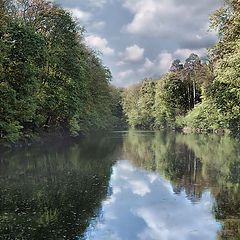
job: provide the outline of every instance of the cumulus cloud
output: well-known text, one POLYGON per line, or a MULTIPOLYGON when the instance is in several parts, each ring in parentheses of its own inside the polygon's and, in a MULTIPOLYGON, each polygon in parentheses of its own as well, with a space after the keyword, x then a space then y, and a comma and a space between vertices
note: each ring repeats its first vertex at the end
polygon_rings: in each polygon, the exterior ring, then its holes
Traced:
POLYGON ((191 50, 193 49, 189 49, 183 48, 185 49, 177 49, 174 53, 174 57, 179 59, 182 60, 186 59, 191 53, 195 53, 196 54, 201 58, 205 57, 207 55, 207 51, 206 48, 197 49, 191 50))
POLYGON ((139 47, 138 45, 134 44, 133 46, 127 47, 123 55, 124 55, 124 59, 127 61, 137 62, 138 61, 142 60, 144 55, 144 50, 145 52, 144 48, 139 47))
POLYGON ((88 30, 90 30, 94 32, 103 30, 106 24, 106 22, 101 20, 97 21, 94 18, 92 13, 87 11, 84 11, 79 8, 66 8, 66 10, 70 12, 74 18, 76 18, 79 23, 80 24, 86 26, 88 30))
POLYGON ((92 7, 101 8, 109 1, 107 0, 96 0, 98 1, 94 0, 88 0, 88 4, 92 6, 92 7))
POLYGON ((92 14, 88 12, 84 11, 80 10, 82 9, 76 8, 68 8, 67 10, 72 13, 73 17, 77 18, 78 20, 83 22, 84 24, 88 22, 90 22, 88 21, 92 18, 92 14))
POLYGON ((167 72, 169 69, 174 59, 174 54, 168 53, 170 52, 162 51, 157 57, 157 58, 151 61, 150 59, 146 58, 144 63, 143 66, 137 71, 143 74, 151 73, 160 75, 167 72))
POLYGON ((201 57, 206 56, 206 48, 212 46, 216 41, 216 32, 209 32, 209 15, 221 5, 223 0, 203 0, 201 1, 189 0, 112 0, 54 0, 61 4, 67 9, 71 11, 73 15, 79 19, 80 24, 85 26, 90 35, 86 37, 88 45, 103 53, 102 57, 105 64, 109 66, 113 75, 113 84, 120 86, 127 86, 147 77, 151 77, 155 78, 167 72, 173 59, 179 58, 183 61, 192 52, 196 53, 201 57))
POLYGON ((154 67, 154 63, 150 60, 147 58, 145 58, 145 61, 143 67, 144 65, 144 69, 152 69, 154 67))
MULTIPOLYGON (((158 78, 162 75, 168 72, 172 63, 175 59, 180 59, 184 63, 185 59, 189 57, 191 53, 196 53, 199 57, 204 59, 207 55, 207 51, 205 48, 195 49, 194 50, 185 48, 186 49, 179 48, 172 52, 164 51, 160 52, 155 59, 153 59, 145 58, 145 60, 142 64, 136 71, 132 71, 128 70, 127 72, 124 71, 117 75, 116 77, 118 81, 119 86, 125 86, 129 84, 131 83, 129 82, 135 82, 141 80, 145 78, 158 78), (128 73, 130 74, 125 74, 128 73)), ((123 62, 119 62, 118 66, 122 66, 123 62)), ((136 66, 132 66, 133 70, 136 66)))
POLYGON ((108 46, 108 42, 107 39, 101 37, 96 35, 90 35, 86 37, 85 36, 85 40, 87 44, 87 45, 93 48, 98 51, 102 52, 104 56, 105 55, 113 55, 115 51, 111 48, 108 46))
POLYGON ((168 71, 172 62, 174 59, 172 54, 167 52, 163 52, 159 54, 157 60, 156 59, 157 67, 159 67, 161 73, 164 73, 168 71))
POLYGON ((185 42, 190 45, 195 45, 191 48, 197 48, 205 46, 205 45, 214 43, 216 37, 212 34, 206 34, 206 19, 208 18, 208 14, 219 6, 219 1, 206 0, 200 1, 194 1, 186 0, 182 1, 174 0, 147 0, 149 1, 141 0, 124 0, 123 6, 129 10, 133 15, 132 21, 125 26, 126 31, 132 34, 139 35, 145 37, 152 37, 171 38, 175 37, 179 44, 185 47, 185 42), (200 35, 201 41, 199 38, 200 35))
POLYGON ((81 0, 52 0, 63 5, 65 5, 71 7, 75 7, 81 5, 83 5, 89 8, 94 8, 92 9, 99 8, 103 8, 107 3, 111 1, 111 0, 81 0))
POLYGON ((117 79, 121 80, 120 81, 124 79, 126 79, 132 76, 134 72, 133 70, 125 70, 127 71, 122 71, 117 74, 117 79))
POLYGON ((124 61, 120 60, 121 61, 116 62, 116 66, 124 66, 126 63, 124 61))

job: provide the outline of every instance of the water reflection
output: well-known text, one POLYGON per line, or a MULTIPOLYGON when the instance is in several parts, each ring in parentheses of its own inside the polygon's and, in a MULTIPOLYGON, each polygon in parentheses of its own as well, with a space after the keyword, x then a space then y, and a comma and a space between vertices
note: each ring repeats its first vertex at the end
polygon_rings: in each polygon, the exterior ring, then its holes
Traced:
POLYGON ((75 239, 83 234, 91 219, 97 216, 101 208, 101 203, 105 198, 107 194, 109 181, 111 174, 111 167, 114 162, 114 157, 118 147, 121 146, 121 139, 114 139, 107 137, 95 137, 86 139, 80 143, 72 143, 64 142, 47 146, 35 147, 30 149, 1 154, 0 169, 0 239, 8 240, 17 239, 75 239))
POLYGON ((235 240, 240 239, 240 149, 239 142, 227 137, 220 137, 213 135, 188 135, 160 132, 154 133, 130 131, 124 138, 122 159, 128 160, 118 162, 114 167, 111 182, 112 193, 108 200, 104 201, 102 215, 91 224, 86 233, 85 239, 97 240, 106 239, 208 239, 230 239, 235 240))
POLYGON ((188 135, 160 132, 141 132, 131 131, 123 133, 115 133, 108 136, 92 136, 79 142, 64 142, 47 146, 40 146, 18 151, 0 153, 0 239, 46 239, 123 240, 180 239, 236 240, 240 239, 240 143, 227 137, 220 137, 213 135, 188 135))
POLYGON ((103 204, 103 217, 99 218, 89 229, 86 235, 86 239, 96 239, 100 240, 105 239, 129 239, 133 240, 138 239, 142 240, 153 239, 167 239, 172 240, 201 239, 216 239, 217 233, 220 228, 213 216, 211 211, 213 204, 213 200, 209 192, 203 193, 200 201, 196 204, 192 204, 186 199, 184 191, 176 195, 174 192, 170 183, 156 173, 140 170, 132 165, 127 161, 120 161, 114 166, 111 180, 112 194, 103 204))
POLYGON ((130 160, 133 164, 144 169, 153 170, 157 172, 166 179, 170 181, 175 193, 180 193, 185 192, 187 198, 194 203, 201 201, 205 192, 209 191, 215 199, 213 209, 213 213, 216 220, 222 224, 222 229, 219 233, 217 239, 240 239, 240 146, 240 142, 227 137, 221 137, 214 135, 187 135, 161 132, 153 134, 149 133, 139 133, 132 131, 128 135, 124 142, 124 150, 126 158, 130 160))

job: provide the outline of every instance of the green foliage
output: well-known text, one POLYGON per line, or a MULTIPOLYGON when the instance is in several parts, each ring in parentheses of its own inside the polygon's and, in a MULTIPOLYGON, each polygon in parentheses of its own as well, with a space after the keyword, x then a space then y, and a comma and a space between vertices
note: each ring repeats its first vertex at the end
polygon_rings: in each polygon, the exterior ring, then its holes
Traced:
POLYGON ((184 66, 175 60, 171 68, 171 72, 161 77, 158 81, 148 80, 143 81, 140 85, 133 86, 125 90, 125 93, 123 99, 123 109, 125 112, 130 126, 135 128, 152 129, 167 128, 165 127, 173 128, 177 128, 176 119, 183 116, 199 102, 201 102, 201 85, 207 85, 210 80, 211 75, 207 66, 201 63, 197 55, 191 53, 184 66))
POLYGON ((227 136, 221 137, 216 135, 176 134, 172 132, 168 133, 164 131, 154 132, 154 133, 130 131, 124 139, 123 148, 125 156, 137 166, 147 170, 157 172, 166 179, 170 181, 176 195, 182 193, 193 203, 200 200, 207 188, 215 198, 213 210, 216 219, 223 225, 219 233, 219 239, 235 239, 240 237, 240 233, 239 218, 240 214, 239 210, 240 204, 240 170, 239 166, 240 160, 239 158, 240 154, 239 141, 227 136))
POLYGON ((87 47, 84 42, 83 30, 73 19, 70 13, 55 5, 44 0, 38 1, 27 0, 18 2, 8 0, 8 6, 1 4, 0 27, 0 99, 0 133, 2 138, 15 141, 27 132, 36 131, 47 128, 62 129, 76 135, 81 131, 87 131, 95 129, 110 129, 113 124, 113 110, 111 89, 110 85, 111 73, 102 63, 97 54, 87 47))
POLYGON ((122 99, 123 89, 118 89, 113 86, 111 88, 111 95, 112 103, 111 101, 112 117, 112 124, 114 129, 117 130, 122 130, 127 128, 128 127, 125 114, 124 114, 123 110, 122 99))
POLYGON ((20 131, 22 127, 19 122, 20 121, 15 120, 16 114, 16 109, 15 111, 16 103, 16 94, 14 90, 8 85, 4 83, 0 83, 0 100, 1 104, 0 113, 0 137, 10 141, 14 141, 18 139, 20 135, 20 131))
POLYGON ((216 78, 213 85, 212 90, 209 95, 213 98, 222 114, 224 114, 229 125, 230 130, 234 133, 238 135, 240 134, 240 49, 240 8, 239 1, 233 0, 227 2, 225 9, 219 11, 212 17, 213 25, 214 26, 219 28, 220 40, 218 44, 214 47, 213 52, 213 56, 217 59, 216 64, 215 72, 216 78))
MULTIPOLYGON (((207 105, 209 109, 209 117, 205 114, 206 117, 204 117, 206 125, 208 124, 208 128, 210 127, 219 128, 226 127, 231 130, 232 134, 239 136, 240 132, 240 58, 240 40, 239 36, 240 18, 240 11, 239 2, 235 0, 227 1, 225 7, 217 11, 212 17, 212 27, 219 29, 219 41, 211 51, 211 56, 214 61, 214 71, 215 79, 208 87, 205 92, 205 96, 204 97, 205 101, 201 107, 203 110, 207 105)), ((194 110, 190 119, 192 119, 199 122, 198 127, 201 127, 201 116, 198 114, 199 108, 194 110)))
POLYGON ((139 84, 132 86, 125 90, 123 94, 123 109, 126 115, 128 124, 133 128, 142 126, 141 125, 140 114, 139 101, 141 85, 139 84))
POLYGON ((127 89, 124 98, 124 109, 129 123, 131 127, 143 127, 148 129, 157 128, 180 128, 187 127, 207 130, 211 129, 228 129, 236 136, 240 136, 240 29, 240 6, 238 0, 230 0, 225 2, 225 6, 214 13, 211 18, 212 27, 219 31, 219 41, 209 52, 209 59, 207 63, 203 63, 196 54, 190 54, 183 65, 180 60, 174 60, 170 68, 170 72, 162 77, 158 81, 154 82, 155 88, 151 93, 146 89, 146 83, 142 82, 141 86, 134 88, 134 91, 127 89))
POLYGON ((175 127, 176 117, 185 113, 187 108, 188 100, 187 96, 186 83, 180 79, 177 73, 171 73, 166 75, 158 81, 156 89, 155 104, 155 124, 158 128, 165 127, 175 127))
POLYGON ((193 111, 189 112, 187 116, 184 119, 184 125, 194 129, 196 128, 205 129, 224 129, 228 128, 228 127, 225 120, 224 122, 224 116, 222 116, 217 107, 212 104, 211 102, 207 101, 203 101, 203 103, 197 105, 193 111))
POLYGON ((102 201, 107 197, 109 184, 115 152, 118 150, 118 139, 94 135, 90 138, 80 143, 74 143, 71 141, 55 141, 40 147, 37 145, 29 149, 24 148, 11 151, 1 152, 0 157, 0 167, 1 171, 0 186, 0 239, 71 239, 82 238, 92 219, 98 216, 102 201))
POLYGON ((155 98, 155 88, 156 82, 150 80, 144 80, 141 86, 140 92, 140 96, 138 100, 138 105, 140 112, 140 123, 141 127, 145 129, 149 129, 153 128, 154 124, 154 118, 155 98))

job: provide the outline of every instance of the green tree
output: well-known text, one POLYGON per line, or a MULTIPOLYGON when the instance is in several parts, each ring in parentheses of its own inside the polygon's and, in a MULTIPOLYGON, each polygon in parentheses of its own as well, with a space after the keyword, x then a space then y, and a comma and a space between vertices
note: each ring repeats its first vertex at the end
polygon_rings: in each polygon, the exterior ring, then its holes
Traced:
POLYGON ((155 97, 155 88, 156 82, 151 80, 147 80, 147 79, 143 81, 140 90, 140 96, 138 101, 139 105, 140 112, 141 126, 144 129, 152 129, 154 126, 154 117, 155 97))
POLYGON ((142 83, 131 86, 124 91, 123 96, 123 109, 126 115, 129 126, 133 128, 136 128, 141 126, 140 111, 139 102, 140 94, 141 84, 142 83))
POLYGON ((185 83, 179 76, 178 72, 173 72, 166 75, 158 81, 156 86, 155 107, 155 112, 156 126, 161 127, 175 127, 175 122, 177 116, 185 114, 187 108, 188 94, 185 83))
POLYGON ((36 89, 38 89, 40 85, 39 79, 41 74, 41 70, 44 64, 45 42, 41 34, 37 34, 32 27, 25 25, 20 21, 14 21, 8 22, 7 26, 1 36, 1 47, 3 50, 4 57, 1 61, 1 71, 0 75, 1 91, 2 93, 0 97, 2 105, 1 109, 2 115, 1 127, 3 135, 9 135, 14 140, 18 136, 17 132, 22 128, 24 128, 27 124, 32 122, 37 108, 37 93, 36 89), (11 127, 16 137, 14 137, 10 134, 11 130, 11 127))
POLYGON ((216 77, 212 87, 209 92, 209 96, 216 104, 221 113, 226 119, 231 130, 236 133, 240 134, 240 64, 240 8, 239 1, 235 0, 230 0, 232 1, 227 1, 225 7, 217 11, 212 17, 212 27, 219 28, 219 42, 212 50, 213 57, 215 61, 215 70, 214 72, 216 77))
POLYGON ((70 13, 53 3, 42 0, 21 0, 15 1, 1 2, 1 10, 0 46, 1 50, 0 59, 0 98, 1 102, 0 133, 2 137, 14 141, 27 133, 50 129, 60 129, 75 135, 82 131, 111 128, 113 124, 113 113, 111 87, 110 88, 111 73, 96 53, 85 45, 83 28, 75 21, 70 13))

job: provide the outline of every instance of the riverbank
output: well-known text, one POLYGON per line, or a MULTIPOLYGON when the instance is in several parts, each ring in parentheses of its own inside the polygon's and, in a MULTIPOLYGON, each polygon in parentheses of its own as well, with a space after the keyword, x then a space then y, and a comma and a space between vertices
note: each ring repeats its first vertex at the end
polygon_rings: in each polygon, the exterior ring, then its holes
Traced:
POLYGON ((188 134, 192 133, 203 134, 214 134, 222 136, 226 135, 230 135, 230 131, 226 129, 207 129, 195 128, 185 127, 180 130, 184 133, 188 134))
MULTIPOLYGON (((66 130, 53 130, 53 129, 46 131, 37 132, 29 134, 24 134, 18 141, 14 142, 7 141, 3 139, 0 139, 0 151, 8 149, 13 149, 24 148, 39 145, 49 145, 53 144, 57 142, 75 142, 85 138, 94 134, 101 135, 105 135, 110 132, 131 130, 131 128, 127 129, 126 128, 122 129, 118 129, 99 131, 100 130, 85 132, 81 132, 74 136, 70 134, 70 132, 66 130)), ((171 128, 152 129, 140 128, 135 130, 150 131, 159 131, 174 132, 187 134, 212 135, 225 136, 229 136, 236 137, 227 129, 206 129, 196 128, 184 127, 180 128, 171 128)), ((240 135, 237 132, 236 135, 240 135)))
POLYGON ((64 141, 73 142, 83 138, 86 136, 86 133, 81 132, 76 136, 72 136, 68 131, 64 130, 52 130, 50 131, 45 131, 37 132, 29 134, 25 134, 18 140, 14 142, 8 141, 4 139, 0 139, 0 153, 2 150, 11 149, 15 149, 29 147, 39 145, 50 145, 56 142, 62 142, 64 141))

